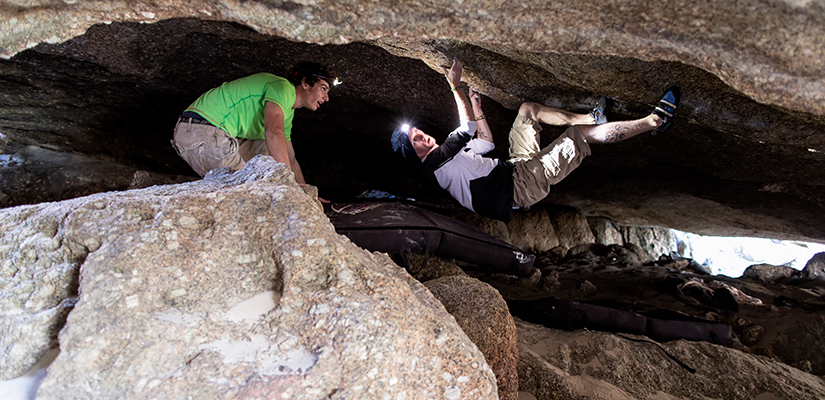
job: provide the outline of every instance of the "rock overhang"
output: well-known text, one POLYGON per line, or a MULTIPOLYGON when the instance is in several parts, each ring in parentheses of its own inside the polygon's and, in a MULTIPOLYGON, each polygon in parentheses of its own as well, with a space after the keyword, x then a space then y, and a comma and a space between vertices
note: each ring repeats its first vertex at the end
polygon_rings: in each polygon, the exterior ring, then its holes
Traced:
MULTIPOLYGON (((602 93, 616 100, 615 116, 626 119, 646 114, 666 86, 676 83, 686 92, 674 133, 598 147, 584 165, 553 191, 547 202, 575 206, 587 214, 608 216, 626 223, 666 226, 706 234, 734 234, 825 240, 821 225, 825 127, 821 67, 822 14, 819 5, 783 2, 677 4, 679 19, 643 1, 616 2, 594 10, 570 1, 541 5, 491 2, 374 4, 323 2, 153 3, 81 2, 49 10, 22 5, 4 7, 0 45, 8 55, 39 42, 59 42, 92 29, 70 42, 39 46, 5 61, 1 78, 16 92, 5 93, 7 114, 0 129, 12 142, 106 158, 117 164, 167 174, 192 174, 167 145, 176 114, 201 92, 221 82, 262 70, 284 71, 301 57, 328 63, 343 76, 345 82, 318 113, 297 113, 295 145, 307 177, 332 196, 352 197, 364 189, 384 189, 405 197, 442 202, 445 198, 435 187, 419 182, 388 155, 385 134, 399 121, 413 118, 441 139, 456 121, 454 106, 437 68, 456 54, 466 60, 465 80, 489 97, 483 104, 497 135, 497 148, 506 149, 506 133, 520 101, 534 101, 579 112, 586 111, 602 93), (33 89, 44 103, 25 104, 33 89), (105 139, 119 146, 94 146, 105 139), (641 16, 645 23, 633 22, 632 15, 641 16), (124 122, 113 131, 112 120, 124 122)), ((44 171, 29 180, 36 182, 52 174, 44 171)), ((558 132, 548 128, 544 140, 558 132)))

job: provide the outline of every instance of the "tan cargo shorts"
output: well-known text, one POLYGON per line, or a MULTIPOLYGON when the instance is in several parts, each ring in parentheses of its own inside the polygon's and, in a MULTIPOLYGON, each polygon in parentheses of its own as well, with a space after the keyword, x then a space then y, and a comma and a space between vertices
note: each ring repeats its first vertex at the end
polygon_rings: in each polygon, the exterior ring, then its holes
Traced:
POLYGON ((514 207, 528 207, 544 199, 549 193, 551 187, 566 177, 581 164, 582 160, 592 152, 580 129, 576 126, 569 127, 565 132, 549 145, 542 149, 539 146, 539 134, 542 128, 539 123, 525 116, 518 115, 512 127, 509 135, 510 145, 510 160, 515 166, 513 174, 514 182, 514 207))
POLYGON ((175 129, 172 144, 177 152, 192 168, 201 178, 212 169, 227 167, 235 171, 241 169, 249 159, 259 154, 268 155, 265 140, 250 140, 234 138, 223 130, 212 125, 199 123, 190 119, 179 119, 175 129))

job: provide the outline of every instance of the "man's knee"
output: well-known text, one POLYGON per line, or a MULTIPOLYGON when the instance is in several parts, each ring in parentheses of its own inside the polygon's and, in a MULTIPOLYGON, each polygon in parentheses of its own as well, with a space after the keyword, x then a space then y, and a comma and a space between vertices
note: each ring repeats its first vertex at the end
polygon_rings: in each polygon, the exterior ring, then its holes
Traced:
POLYGON ((537 116, 541 106, 537 103, 531 102, 525 102, 520 105, 519 109, 518 114, 529 118, 533 120, 537 120, 537 116))

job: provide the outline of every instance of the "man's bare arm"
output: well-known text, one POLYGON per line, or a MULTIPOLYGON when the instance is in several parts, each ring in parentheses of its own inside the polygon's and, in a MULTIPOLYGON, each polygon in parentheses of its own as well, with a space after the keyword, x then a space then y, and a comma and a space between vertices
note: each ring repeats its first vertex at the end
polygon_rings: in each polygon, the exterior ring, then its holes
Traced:
POLYGON ((285 164, 292 169, 291 160, 289 153, 288 143, 285 136, 285 119, 283 111, 276 103, 271 102, 267 102, 264 111, 264 126, 265 130, 264 134, 268 153, 277 161, 285 164))
POLYGON ((457 109, 461 123, 468 121, 473 117, 472 109, 469 101, 463 89, 459 88, 461 85, 461 75, 463 67, 463 61, 456 57, 453 62, 452 67, 448 70, 442 66, 442 69, 453 92, 457 107, 457 109))
POLYGON ((476 120, 478 124, 478 130, 477 134, 480 139, 493 143, 494 143, 492 133, 481 108, 481 101, 480 94, 472 88, 470 90, 470 100, 472 104, 473 112, 476 116, 476 120))
POLYGON ((292 167, 291 168, 295 178, 296 182, 300 184, 306 184, 301 168, 295 156, 295 152, 291 141, 286 141, 289 158, 292 167))
MULTIPOLYGON (((301 185, 308 185, 305 180, 300 166, 295 156, 295 152, 291 141, 287 141, 287 146, 290 159, 294 176, 297 183, 301 185)), ((328 203, 330 202, 316 195, 315 201, 316 200, 322 203, 328 203)))

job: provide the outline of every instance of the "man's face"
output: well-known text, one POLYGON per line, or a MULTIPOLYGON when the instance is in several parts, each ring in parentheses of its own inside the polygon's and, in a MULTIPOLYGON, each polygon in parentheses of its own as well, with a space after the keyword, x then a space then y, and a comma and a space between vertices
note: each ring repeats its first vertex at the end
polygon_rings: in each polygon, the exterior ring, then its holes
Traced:
POLYGON ((408 133, 409 139, 419 158, 422 158, 429 154, 432 150, 439 146, 438 145, 433 137, 425 133, 418 128, 412 127, 408 133))
POLYGON ((328 94, 330 87, 329 83, 322 79, 313 85, 308 87, 304 106, 314 111, 318 109, 321 105, 329 100, 328 94))

